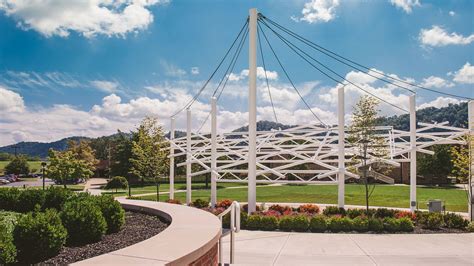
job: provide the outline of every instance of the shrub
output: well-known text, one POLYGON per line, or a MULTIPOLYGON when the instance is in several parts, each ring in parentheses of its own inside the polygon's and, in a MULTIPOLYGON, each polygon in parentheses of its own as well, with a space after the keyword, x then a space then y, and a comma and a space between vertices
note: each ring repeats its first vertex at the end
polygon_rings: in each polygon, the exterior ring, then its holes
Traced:
POLYGON ((443 225, 443 215, 440 213, 436 213, 432 212, 434 213, 423 213, 420 215, 418 215, 417 221, 421 224, 423 228, 428 229, 436 230, 440 229, 443 225))
POLYGON ((24 213, 34 211, 37 205, 40 208, 44 205, 45 201, 45 193, 43 190, 35 189, 24 189, 26 190, 22 190, 18 198, 18 205, 16 209, 19 212, 24 213))
POLYGON ((280 219, 279 224, 279 229, 282 231, 292 231, 293 227, 293 217, 291 216, 284 216, 280 219))
POLYGON ((95 196, 93 197, 99 207, 104 218, 107 224, 107 233, 114 233, 120 231, 125 222, 125 212, 119 202, 115 200, 112 196, 108 195, 102 195, 100 196, 95 196))
POLYGON ((382 232, 384 228, 383 222, 380 219, 376 218, 370 218, 368 222, 369 222, 369 231, 378 232, 382 232))
POLYGON ((305 205, 300 205, 297 210, 300 213, 305 213, 315 215, 313 214, 317 214, 321 211, 320 210, 319 206, 312 204, 303 204, 305 205))
POLYGON ((394 218, 397 211, 392 209, 383 208, 379 208, 375 210, 374 216, 375 218, 379 218, 383 219, 388 217, 389 218, 394 218))
POLYGON ((397 212, 394 217, 398 219, 401 218, 408 218, 412 220, 413 221, 417 220, 416 219, 416 214, 414 212, 408 211, 399 211, 401 212, 397 212))
POLYGON ((37 212, 25 214, 20 217, 14 231, 14 243, 18 251, 18 260, 22 263, 34 263, 42 261, 59 253, 65 242, 67 237, 67 231, 61 223, 61 219, 55 210, 47 210, 44 212, 37 212))
POLYGON ((13 230, 17 220, 19 218, 20 214, 12 212, 0 212, 0 265, 13 264, 16 260, 16 256, 17 252, 14 243, 13 234, 13 230))
POLYGON ((249 215, 247 219, 246 225, 247 229, 252 230, 258 230, 260 225, 260 222, 262 217, 258 215, 249 215))
POLYGON ((0 209, 7 211, 15 211, 18 205, 18 199, 21 193, 19 189, 15 188, 10 188, 6 189, 0 189, 0 209))
POLYGON ((177 204, 181 205, 182 204, 181 201, 180 201, 176 199, 169 199, 164 202, 172 204, 177 204))
MULTIPOLYGON (((248 204, 245 204, 242 206, 242 210, 246 212, 248 212, 248 204)), ((260 211, 261 209, 257 204, 256 207, 256 211, 260 211)))
POLYGON ((72 198, 65 203, 61 216, 62 221, 67 230, 69 235, 67 240, 68 244, 75 245, 86 244, 100 240, 107 230, 107 224, 105 219, 102 214, 100 207, 96 205, 94 201, 82 196, 72 198))
POLYGON ((209 201, 203 200, 198 198, 197 200, 196 198, 196 200, 192 202, 192 206, 196 207, 197 208, 204 208, 209 206, 209 201))
POLYGON ((463 229, 470 223, 466 220, 460 215, 453 213, 448 213, 444 215, 444 222, 445 226, 449 228, 463 229))
POLYGON ((217 202, 216 207, 218 208, 222 208, 226 209, 231 206, 232 202, 231 200, 227 199, 217 202))
POLYGON ((399 226, 399 230, 403 232, 412 232, 414 230, 414 226, 413 222, 410 218, 406 217, 403 217, 398 219, 399 226))
POLYGON ((67 199, 69 199, 73 194, 73 192, 67 189, 51 186, 53 187, 48 188, 45 193, 45 199, 44 204, 42 209, 47 209, 51 208, 55 209, 59 211, 62 210, 63 206, 67 199))
POLYGON ((352 229, 358 232, 365 232, 369 230, 369 220, 366 218, 361 217, 357 217, 352 220, 352 229))
POLYGON ((386 231, 391 232, 395 232, 400 231, 400 227, 399 222, 398 220, 394 218, 387 217, 383 219, 383 226, 386 231))
POLYGON ((293 218, 292 225, 292 229, 297 232, 304 232, 308 230, 309 226, 309 218, 304 215, 299 215, 291 217, 293 218))
POLYGON ((326 217, 321 215, 319 215, 311 218, 309 227, 312 232, 324 232, 327 230, 327 226, 326 217))
POLYGON ((357 217, 362 216, 366 214, 366 210, 362 209, 348 209, 346 212, 346 216, 347 216, 352 219, 356 218, 357 217))
POLYGON ((292 213, 293 212, 292 208, 288 206, 284 206, 276 204, 277 205, 272 205, 267 209, 278 212, 283 215, 288 215, 292 213))
POLYGON ((277 229, 278 227, 278 220, 276 217, 270 216, 262 216, 260 220, 260 222, 259 229, 265 231, 273 231, 277 229))
POLYGON ((471 221, 466 228, 468 232, 474 232, 474 222, 471 221))
POLYGON ((340 215, 344 216, 346 213, 345 209, 344 208, 340 208, 336 206, 328 206, 323 210, 323 214, 327 216, 336 215, 340 215))
POLYGON ((343 231, 346 232, 351 231, 352 226, 352 222, 349 218, 345 217, 333 217, 329 219, 328 224, 328 228, 333 232, 339 232, 343 231))
POLYGON ((242 229, 246 229, 247 228, 247 224, 248 216, 247 212, 241 212, 240 215, 240 221, 241 227, 242 229))
POLYGON ((121 176, 115 176, 108 181, 105 187, 105 189, 115 189, 116 193, 118 189, 127 189, 128 187, 128 182, 126 178, 121 176))

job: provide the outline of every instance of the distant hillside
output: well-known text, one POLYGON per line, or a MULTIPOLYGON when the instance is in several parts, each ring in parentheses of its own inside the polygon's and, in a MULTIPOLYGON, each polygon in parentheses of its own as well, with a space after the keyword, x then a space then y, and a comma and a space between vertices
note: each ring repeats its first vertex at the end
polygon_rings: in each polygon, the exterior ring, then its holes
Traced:
MULTIPOLYGON (((449 121, 450 125, 457 127, 467 127, 468 120, 467 101, 459 104, 451 104, 447 107, 439 108, 431 107, 422 109, 417 111, 417 122, 440 122, 449 121)), ((17 153, 26 154, 33 157, 38 156, 42 158, 47 157, 47 153, 50 148, 57 150, 62 150, 66 149, 68 140, 74 140, 76 141, 84 139, 96 140, 98 142, 107 141, 121 134, 125 134, 127 136, 131 136, 130 133, 117 133, 110 136, 106 136, 95 139, 84 137, 72 137, 61 139, 61 140, 49 143, 33 142, 22 142, 12 145, 0 147, 0 153, 3 152, 13 154, 15 153, 15 147, 17 147, 17 153)), ((393 125, 395 128, 403 130, 409 130, 409 117, 408 113, 403 115, 380 118, 378 125, 393 125)), ((293 127, 293 126, 267 121, 259 121, 257 124, 257 131, 269 131, 273 129, 287 129, 293 127)), ((186 135, 186 132, 180 131, 175 131, 175 138, 181 137, 186 135)), ((244 126, 233 131, 236 132, 248 131, 248 126, 244 126)), ((168 138, 169 133, 165 134, 168 138)))

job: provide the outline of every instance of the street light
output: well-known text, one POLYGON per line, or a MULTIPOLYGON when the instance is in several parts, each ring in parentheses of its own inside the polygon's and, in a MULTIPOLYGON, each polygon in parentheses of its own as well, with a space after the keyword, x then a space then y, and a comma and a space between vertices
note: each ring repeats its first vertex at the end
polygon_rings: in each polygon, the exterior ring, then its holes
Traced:
POLYGON ((41 163, 42 170, 43 186, 43 190, 45 190, 45 171, 47 163, 44 161, 41 163))

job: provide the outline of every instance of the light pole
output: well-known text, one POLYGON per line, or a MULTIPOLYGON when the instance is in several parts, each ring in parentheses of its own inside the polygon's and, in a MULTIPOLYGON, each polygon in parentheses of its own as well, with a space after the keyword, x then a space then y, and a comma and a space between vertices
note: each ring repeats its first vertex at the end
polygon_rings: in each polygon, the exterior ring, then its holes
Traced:
POLYGON ((45 171, 47 163, 43 161, 41 164, 42 170, 43 187, 43 190, 45 190, 45 171))

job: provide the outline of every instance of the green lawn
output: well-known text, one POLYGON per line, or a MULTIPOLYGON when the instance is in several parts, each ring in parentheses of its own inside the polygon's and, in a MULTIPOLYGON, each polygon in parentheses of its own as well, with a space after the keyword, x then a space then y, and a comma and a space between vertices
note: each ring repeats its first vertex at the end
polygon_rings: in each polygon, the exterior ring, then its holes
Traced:
MULTIPOLYGON (((28 161, 28 164, 32 173, 40 173, 41 167, 41 161, 28 161)), ((8 161, 0 161, 0 175, 3 175, 5 166, 10 162, 8 161)))
MULTIPOLYGON (((320 185, 294 186, 282 185, 284 186, 257 187, 257 202, 287 202, 312 203, 337 204, 337 185, 320 185)), ((436 199, 445 200, 447 211, 452 211, 467 212, 467 200, 466 191, 454 188, 420 187, 416 190, 420 209, 427 209, 426 203, 430 199, 436 199)), ((370 206, 398 207, 405 208, 409 207, 409 186, 377 185, 370 199, 370 206)), ((347 205, 365 205, 365 199, 364 186, 352 184, 347 184, 345 200, 347 205)), ((230 199, 247 202, 247 188, 227 189, 218 189, 218 199, 230 199)), ((209 200, 210 194, 209 190, 192 191, 192 196, 193 200, 199 198, 209 200)), ((185 202, 185 193, 175 193, 175 198, 185 202)), ((156 196, 143 196, 141 199, 150 200, 155 200, 156 196)), ((160 200, 168 200, 168 195, 160 195, 160 200)))

